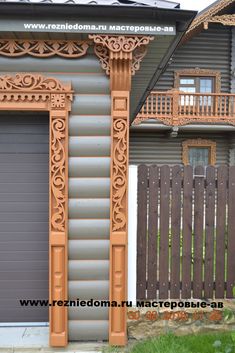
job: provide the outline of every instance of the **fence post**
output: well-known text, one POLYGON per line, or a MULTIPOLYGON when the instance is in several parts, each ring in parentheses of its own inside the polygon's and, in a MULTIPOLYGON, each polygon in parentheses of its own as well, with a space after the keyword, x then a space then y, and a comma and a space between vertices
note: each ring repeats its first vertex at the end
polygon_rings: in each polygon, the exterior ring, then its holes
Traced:
POLYGON ((137 265, 136 260, 137 262, 137 179, 138 181, 137 174, 137 166, 131 165, 129 168, 129 176, 128 199, 129 210, 128 219, 128 244, 131 246, 128 246, 128 301, 131 301, 134 306, 136 305, 136 294, 137 272, 137 265))

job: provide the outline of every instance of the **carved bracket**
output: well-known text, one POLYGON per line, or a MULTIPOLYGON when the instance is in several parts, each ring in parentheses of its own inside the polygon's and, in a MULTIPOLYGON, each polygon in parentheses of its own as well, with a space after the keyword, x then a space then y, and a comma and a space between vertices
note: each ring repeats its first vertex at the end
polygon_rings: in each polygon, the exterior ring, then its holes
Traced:
POLYGON ((55 55, 67 58, 77 58, 86 55, 89 45, 90 41, 52 40, 26 40, 0 39, 0 55, 11 57, 19 57, 24 55, 28 55, 41 58, 55 56, 55 55))
POLYGON ((94 50, 96 54, 100 60, 102 68, 105 70, 106 74, 111 76, 111 87, 116 90, 121 89, 125 89, 126 86, 128 90, 130 90, 131 76, 135 75, 136 71, 140 69, 140 64, 147 52, 147 45, 155 38, 151 36, 132 36, 128 35, 126 36, 122 35, 118 36, 102 35, 90 35, 89 38, 93 40, 95 44, 94 50), (123 60, 127 64, 123 65, 123 60), (122 82, 120 85, 120 79, 122 82))

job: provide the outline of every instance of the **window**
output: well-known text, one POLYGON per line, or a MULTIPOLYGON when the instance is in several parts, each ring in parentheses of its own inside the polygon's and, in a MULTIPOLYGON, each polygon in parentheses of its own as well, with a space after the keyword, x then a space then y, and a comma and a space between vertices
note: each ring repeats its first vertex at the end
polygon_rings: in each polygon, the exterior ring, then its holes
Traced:
POLYGON ((198 97, 193 96, 194 93, 198 93, 207 94, 213 93, 220 92, 220 87, 221 81, 220 72, 218 71, 209 70, 196 68, 197 69, 191 69, 179 70, 175 72, 175 88, 179 89, 179 90, 190 94, 182 97, 181 95, 181 102, 180 100, 181 105, 194 106, 192 105, 205 106, 209 107, 212 106, 212 96, 196 96, 198 97))
POLYGON ((216 144, 214 141, 201 139, 195 139, 191 140, 188 140, 184 141, 182 145, 183 153, 182 152, 183 160, 183 164, 186 165, 191 165, 194 167, 200 165, 200 166, 215 165, 216 161, 216 144))
POLYGON ((175 88, 191 93, 219 93, 221 88, 221 76, 219 71, 210 70, 204 69, 197 68, 193 69, 189 69, 179 70, 175 71, 175 88))

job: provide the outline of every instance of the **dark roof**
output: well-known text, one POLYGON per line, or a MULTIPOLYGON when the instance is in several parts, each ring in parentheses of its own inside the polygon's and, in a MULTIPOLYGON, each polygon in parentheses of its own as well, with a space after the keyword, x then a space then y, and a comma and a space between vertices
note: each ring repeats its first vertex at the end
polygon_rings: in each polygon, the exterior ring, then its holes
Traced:
POLYGON ((48 4, 63 4, 70 5, 70 4, 74 5, 78 4, 79 5, 92 5, 121 6, 147 6, 161 8, 171 9, 178 8, 180 7, 179 3, 174 2, 166 0, 0 0, 0 4, 1 2, 10 3, 28 3, 41 4, 39 3, 48 4))

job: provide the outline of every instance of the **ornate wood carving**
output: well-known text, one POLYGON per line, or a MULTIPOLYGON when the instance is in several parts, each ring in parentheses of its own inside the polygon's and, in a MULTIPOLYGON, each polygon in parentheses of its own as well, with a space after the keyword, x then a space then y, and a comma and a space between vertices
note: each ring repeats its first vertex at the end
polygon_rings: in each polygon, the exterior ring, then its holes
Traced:
POLYGON ((140 69, 140 64, 147 52, 147 45, 155 38, 150 36, 126 36, 122 35, 120 36, 98 35, 90 35, 89 38, 93 40, 95 44, 94 50, 96 55, 99 57, 101 64, 102 68, 105 70, 106 74, 111 76, 111 88, 116 89, 125 89, 123 85, 124 83, 128 90, 131 83, 131 75, 135 75, 135 72, 140 69), (118 81, 122 78, 122 84, 119 83, 119 87, 117 87, 118 81), (123 62, 127 63, 130 60, 130 64, 121 65, 123 62), (121 66, 119 70, 117 69, 117 65, 121 66))
MULTIPOLYGON (((111 130, 112 134, 111 161, 110 216, 110 301, 114 300, 120 303, 127 299, 127 227, 127 222, 128 206, 127 202, 128 192, 128 160, 129 138, 129 98, 131 86, 131 78, 140 67, 140 63, 146 54, 147 50, 147 46, 154 37, 146 36, 129 36, 89 35, 95 44, 94 50, 100 60, 101 64, 107 75, 110 75, 110 81, 112 108, 112 125, 111 130)), ((113 345, 125 345, 127 341, 126 312, 126 308, 121 306, 116 308, 110 308, 109 323, 109 342, 113 345)))
MULTIPOLYGON (((67 229, 68 207, 68 113, 71 107, 72 93, 71 86, 62 84, 61 82, 53 78, 27 73, 12 76, 8 75, 0 76, 0 110, 17 110, 48 111, 50 115, 50 185, 49 220, 50 228, 49 232, 50 254, 49 294, 50 302, 54 300, 63 300, 67 299, 67 229)), ((50 306, 50 342, 52 346, 65 346, 67 343, 67 312, 66 307, 50 306)))
POLYGON ((210 20, 205 21, 203 25, 204 25, 204 29, 208 29, 209 22, 210 23, 219 23, 225 26, 235 26, 235 14, 230 14, 232 15, 228 15, 214 16, 209 19, 210 20))
POLYGON ((53 40, 28 40, 24 39, 20 40, 6 39, 0 39, 0 55, 11 57, 17 57, 25 55, 28 55, 36 57, 50 57, 55 55, 67 58, 78 58, 82 56, 86 55, 89 45, 89 41, 53 40))
POLYGON ((179 89, 180 85, 180 78, 183 76, 194 76, 201 77, 199 76, 206 77, 214 77, 215 81, 215 93, 219 93, 221 89, 221 75, 220 71, 207 69, 202 69, 198 67, 190 69, 188 69, 176 70, 174 75, 175 79, 174 81, 174 85, 176 89, 179 89))
POLYGON ((210 156, 209 154, 210 161, 210 165, 215 165, 216 163, 216 142, 209 140, 199 138, 197 139, 193 139, 185 140, 182 144, 182 160, 184 165, 189 165, 189 148, 192 147, 203 147, 210 148, 210 156))
POLYGON ((205 22, 209 22, 209 21, 212 17, 216 15, 234 3, 234 0, 220 0, 222 1, 216 2, 206 11, 202 12, 202 14, 200 14, 195 18, 185 36, 184 39, 185 40, 189 39, 199 28, 201 28, 203 23, 205 22))

